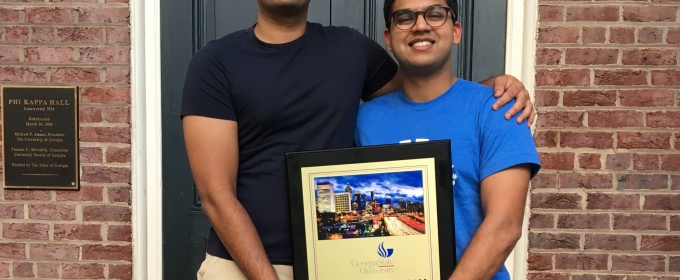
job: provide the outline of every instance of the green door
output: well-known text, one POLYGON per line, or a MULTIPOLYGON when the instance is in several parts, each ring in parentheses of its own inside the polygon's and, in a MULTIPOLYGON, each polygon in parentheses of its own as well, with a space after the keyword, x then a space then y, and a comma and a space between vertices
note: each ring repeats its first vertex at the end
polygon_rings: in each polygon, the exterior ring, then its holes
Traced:
MULTIPOLYGON (((186 70, 193 53, 207 42, 238 30, 250 27, 257 21, 257 0, 161 0, 162 115, 163 161, 163 279, 195 279, 198 268, 205 255, 205 239, 208 235, 209 223, 200 206, 200 200, 195 190, 184 146, 181 122, 179 117, 183 84, 186 70)), ((464 30, 463 45, 454 49, 453 70, 459 77, 479 81, 504 73, 506 14, 505 2, 472 0, 462 2, 459 8, 464 30)), ((383 0, 312 0, 310 6, 309 21, 330 25, 340 25, 349 26, 361 31, 384 46, 383 31, 385 27, 382 11, 383 0)))

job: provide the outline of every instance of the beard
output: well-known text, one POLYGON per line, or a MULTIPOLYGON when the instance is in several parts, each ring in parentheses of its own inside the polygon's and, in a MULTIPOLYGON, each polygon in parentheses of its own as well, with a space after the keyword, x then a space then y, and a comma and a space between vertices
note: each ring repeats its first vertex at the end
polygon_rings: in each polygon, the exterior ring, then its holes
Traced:
POLYGON ((270 18, 278 20, 294 19, 298 19, 306 16, 308 10, 309 4, 311 0, 258 0, 259 7, 263 14, 270 18))
POLYGON ((445 56, 436 58, 430 61, 424 62, 414 62, 399 56, 397 53, 394 53, 395 57, 399 62, 399 66, 403 71, 405 73, 410 76, 420 77, 423 78, 432 77, 441 72, 444 71, 448 64, 450 57, 449 53, 445 56))

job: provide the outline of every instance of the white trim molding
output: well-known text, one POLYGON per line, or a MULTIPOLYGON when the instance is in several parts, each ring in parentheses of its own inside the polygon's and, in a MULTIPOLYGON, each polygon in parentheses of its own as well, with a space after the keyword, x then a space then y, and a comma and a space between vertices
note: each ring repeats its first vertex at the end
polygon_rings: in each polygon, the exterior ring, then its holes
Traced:
MULTIPOLYGON (((536 35, 538 24, 538 0, 508 0, 507 7, 506 60, 506 74, 513 75, 519 79, 524 83, 525 87, 530 93, 531 101, 535 100, 534 86, 535 80, 535 65, 536 35)), ((529 196, 528 194, 525 210, 524 225, 521 237, 507 261, 505 263, 510 273, 513 280, 523 280, 527 279, 528 259, 528 224, 530 215, 529 206, 529 196)), ((535 126, 535 121, 532 127, 532 132, 535 126)))
POLYGON ((161 106, 161 68, 160 53, 161 47, 160 38, 160 0, 131 0, 131 42, 132 46, 131 61, 132 123, 132 210, 133 254, 133 280, 147 280, 162 279, 163 264, 162 249, 162 153, 161 106))

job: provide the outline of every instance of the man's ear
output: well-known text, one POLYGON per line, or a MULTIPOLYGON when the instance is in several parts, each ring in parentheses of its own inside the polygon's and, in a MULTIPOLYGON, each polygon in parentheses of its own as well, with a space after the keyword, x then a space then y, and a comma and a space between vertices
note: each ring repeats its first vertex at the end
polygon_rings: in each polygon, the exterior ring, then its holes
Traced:
POLYGON ((384 31, 384 38, 386 45, 386 49, 390 52, 392 52, 392 44, 390 36, 389 28, 386 28, 384 31))
POLYGON ((456 45, 460 44, 460 43, 462 39, 462 25, 458 21, 454 23, 454 29, 453 44, 456 45))

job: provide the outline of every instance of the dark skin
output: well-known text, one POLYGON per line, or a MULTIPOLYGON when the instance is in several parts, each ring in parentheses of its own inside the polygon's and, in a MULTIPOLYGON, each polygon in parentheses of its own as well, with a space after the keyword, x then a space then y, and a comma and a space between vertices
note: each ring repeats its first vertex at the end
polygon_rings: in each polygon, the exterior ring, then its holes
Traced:
MULTIPOLYGON (((202 199, 202 207, 221 240, 238 266, 248 279, 277 279, 277 275, 266 255, 260 238, 248 214, 236 196, 236 186, 239 157, 237 122, 197 116, 185 116, 183 122, 185 141, 190 164, 198 192, 202 199)), ((275 44, 291 42, 305 33, 309 0, 258 0, 258 20, 254 30, 257 37, 264 42, 275 44)), ((496 94, 502 97, 498 102, 499 107, 516 98, 518 103, 510 110, 510 116, 517 114, 520 110, 524 110, 520 117, 521 119, 533 118, 533 106, 530 101, 529 96, 522 83, 512 76, 504 75, 482 82, 497 89, 496 94)), ((372 98, 397 90, 403 86, 402 76, 398 75, 374 94, 372 98)))
MULTIPOLYGON (((525 165, 519 165, 501 171, 489 176, 481 181, 481 203, 485 218, 475 233, 450 279, 490 279, 496 274, 511 252, 521 236, 526 199, 530 177, 530 167, 525 165)), ((452 21, 449 14, 448 22, 439 27, 433 27, 427 24, 422 14, 418 16, 414 26, 408 30, 400 30, 392 23, 384 33, 388 49, 393 52, 404 72, 404 95, 409 99, 416 102, 425 102, 436 98, 448 90, 457 79, 450 71, 451 59, 450 55, 452 47, 461 42, 462 28, 460 23, 452 21)), ((393 11, 404 9, 423 11, 434 5, 446 6, 445 0, 398 0, 394 2, 393 11)))

